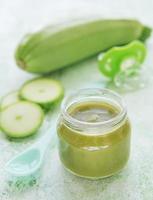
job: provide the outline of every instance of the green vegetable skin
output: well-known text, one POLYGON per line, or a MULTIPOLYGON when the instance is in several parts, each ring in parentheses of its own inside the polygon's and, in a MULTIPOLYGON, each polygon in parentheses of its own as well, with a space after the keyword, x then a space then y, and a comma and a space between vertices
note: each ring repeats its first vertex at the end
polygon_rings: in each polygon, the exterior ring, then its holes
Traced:
POLYGON ((136 39, 144 41, 149 37, 151 31, 150 28, 143 26, 139 21, 133 20, 98 20, 96 21, 88 22, 77 25, 66 27, 68 28, 62 28, 56 27, 52 29, 51 27, 45 29, 39 32, 29 35, 20 43, 17 49, 15 54, 17 65, 23 69, 29 72, 41 74, 51 72, 66 66, 77 62, 114 46, 126 44, 136 39))
MULTIPOLYGON (((102 134, 97 135, 88 133, 83 134, 69 127, 61 120, 58 125, 57 130, 59 138, 59 150, 60 158, 65 167, 77 175, 84 177, 97 179, 96 178, 106 177, 114 174, 122 169, 128 161, 130 149, 130 139, 131 135, 130 124, 127 118, 122 124, 122 125, 102 135, 102 134)), ((111 105, 105 104, 105 108, 109 110, 112 109, 111 105)), ((89 104, 84 105, 87 107, 89 104)))

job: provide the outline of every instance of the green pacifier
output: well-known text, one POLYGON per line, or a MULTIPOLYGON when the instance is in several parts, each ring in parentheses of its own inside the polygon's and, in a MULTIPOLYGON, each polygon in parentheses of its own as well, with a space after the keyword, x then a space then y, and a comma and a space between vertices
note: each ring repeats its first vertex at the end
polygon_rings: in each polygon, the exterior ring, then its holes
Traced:
POLYGON ((101 72, 104 76, 108 77, 110 81, 114 83, 116 87, 123 87, 128 89, 132 87, 138 87, 139 83, 139 74, 141 68, 141 64, 143 63, 147 53, 146 47, 145 46, 142 42, 138 41, 134 41, 126 45, 118 47, 114 47, 109 50, 104 54, 99 54, 98 59, 99 68, 101 72))

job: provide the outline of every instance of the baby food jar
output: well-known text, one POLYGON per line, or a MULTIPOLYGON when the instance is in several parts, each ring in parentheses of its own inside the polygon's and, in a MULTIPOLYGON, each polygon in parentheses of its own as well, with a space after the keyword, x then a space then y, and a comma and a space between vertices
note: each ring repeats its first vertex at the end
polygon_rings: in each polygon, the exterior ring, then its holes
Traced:
POLYGON ((59 144, 59 154, 61 161, 65 167, 67 169, 74 174, 82 177, 94 179, 102 178, 110 176, 120 171, 124 167, 127 162, 129 157, 130 147, 130 138, 131 132, 129 119, 128 118, 126 109, 122 101, 120 96, 114 92, 106 89, 83 89, 76 92, 64 100, 61 109, 61 114, 57 125, 57 129, 59 144))

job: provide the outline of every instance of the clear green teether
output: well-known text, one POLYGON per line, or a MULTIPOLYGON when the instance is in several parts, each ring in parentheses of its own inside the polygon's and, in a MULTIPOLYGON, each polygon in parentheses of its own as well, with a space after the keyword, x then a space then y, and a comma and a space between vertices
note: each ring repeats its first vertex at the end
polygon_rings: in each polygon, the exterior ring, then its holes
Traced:
POLYGON ((98 57, 98 63, 101 73, 112 80, 114 80, 117 75, 119 74, 123 74, 130 70, 130 74, 135 73, 135 71, 139 70, 140 67, 144 60, 146 56, 147 51, 145 45, 141 42, 136 40, 124 46, 114 47, 109 50, 104 54, 100 54, 98 57))

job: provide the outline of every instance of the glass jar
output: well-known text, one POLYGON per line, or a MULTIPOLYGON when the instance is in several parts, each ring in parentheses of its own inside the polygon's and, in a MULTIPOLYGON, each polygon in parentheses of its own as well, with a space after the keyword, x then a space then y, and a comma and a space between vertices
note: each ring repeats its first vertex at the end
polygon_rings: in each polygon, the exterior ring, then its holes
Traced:
MULTIPOLYGON (((94 179, 102 178, 110 176, 120 171, 124 167, 127 162, 129 157, 130 147, 130 138, 131 132, 130 123, 128 118, 126 109, 119 95, 109 90, 105 89, 83 89, 76 92, 64 100, 62 104, 61 111, 57 126, 57 130, 59 143, 59 153, 60 159, 66 169, 67 169, 74 174, 82 177, 94 179), (101 120, 104 116, 99 115, 98 121, 91 121, 81 120, 73 116, 72 111, 80 109, 80 105, 85 108, 100 105, 100 104, 104 106, 104 104, 106 109, 114 109, 116 114, 109 119, 101 120)), ((90 111, 85 117, 94 118, 95 115, 91 117, 90 111)), ((96 117, 97 115, 97 108, 96 110, 96 117)))

